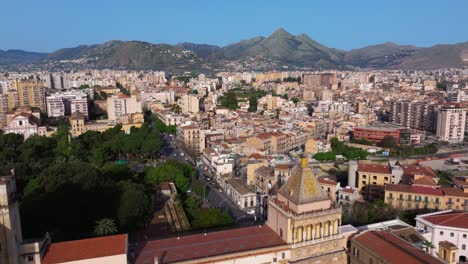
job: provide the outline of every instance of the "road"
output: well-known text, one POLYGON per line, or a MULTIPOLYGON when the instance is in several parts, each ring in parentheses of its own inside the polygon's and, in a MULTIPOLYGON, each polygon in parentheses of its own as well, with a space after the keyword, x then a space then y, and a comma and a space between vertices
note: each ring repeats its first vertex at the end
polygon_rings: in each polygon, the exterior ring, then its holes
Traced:
MULTIPOLYGON (((210 207, 219 208, 228 213, 235 219, 236 223, 240 225, 251 225, 255 224, 255 219, 254 215, 249 214, 237 207, 227 195, 220 188, 217 183, 208 180, 207 177, 212 178, 211 175, 207 175, 200 167, 195 167, 197 170, 197 180, 209 190, 205 198, 208 202, 210 207)), ((161 149, 162 161, 166 159, 174 159, 180 162, 188 162, 195 166, 196 163, 190 156, 185 153, 182 148, 177 145, 177 141, 175 139, 175 135, 162 134, 162 138, 165 146, 161 149)))

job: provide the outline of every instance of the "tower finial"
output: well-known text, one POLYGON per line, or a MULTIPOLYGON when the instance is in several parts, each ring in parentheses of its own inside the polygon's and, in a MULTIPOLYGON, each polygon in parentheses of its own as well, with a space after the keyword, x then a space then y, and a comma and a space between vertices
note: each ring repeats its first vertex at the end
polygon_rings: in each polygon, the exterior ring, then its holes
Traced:
POLYGON ((301 167, 302 167, 304 168, 308 166, 308 158, 304 155, 302 155, 301 158, 301 167))

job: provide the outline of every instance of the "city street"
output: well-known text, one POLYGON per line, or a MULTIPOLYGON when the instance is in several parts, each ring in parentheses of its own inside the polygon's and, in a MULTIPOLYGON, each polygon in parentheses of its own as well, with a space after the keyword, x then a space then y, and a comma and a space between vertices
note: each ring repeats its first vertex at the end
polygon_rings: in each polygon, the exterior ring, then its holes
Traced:
MULTIPOLYGON (((220 188, 217 184, 207 179, 208 176, 212 179, 211 175, 207 175, 201 168, 197 167, 197 179, 206 189, 206 196, 205 198, 211 208, 219 208, 229 213, 236 223, 242 225, 251 225, 255 224, 255 219, 254 215, 249 214, 237 207, 232 201, 220 188)), ((164 142, 164 146, 161 150, 161 155, 166 156, 160 159, 174 159, 180 162, 188 162, 195 166, 195 161, 182 150, 182 148, 177 145, 177 141, 175 139, 175 135, 162 134, 161 136, 164 142)))

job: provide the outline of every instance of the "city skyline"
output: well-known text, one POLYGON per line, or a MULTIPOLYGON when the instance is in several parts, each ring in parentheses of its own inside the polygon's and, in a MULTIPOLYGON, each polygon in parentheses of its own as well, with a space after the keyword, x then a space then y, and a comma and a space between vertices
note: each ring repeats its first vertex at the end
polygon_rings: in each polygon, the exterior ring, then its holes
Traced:
POLYGON ((374 3, 370 1, 361 1, 350 3, 336 0, 333 4, 323 1, 309 3, 305 1, 296 1, 288 5, 263 1, 250 2, 242 1, 223 3, 222 7, 211 1, 205 1, 193 3, 188 1, 164 2, 154 2, 140 1, 130 4, 119 1, 112 2, 112 8, 108 8, 111 3, 107 1, 96 3, 86 1, 78 7, 57 1, 47 1, 39 3, 30 1, 24 10, 25 3, 8 2, 4 4, 4 14, 0 19, 1 23, 10 26, 0 29, 0 34, 7 36, 0 45, 0 50, 19 49, 38 52, 51 52, 61 48, 72 47, 85 44, 97 44, 112 40, 135 40, 156 43, 174 44, 184 42, 202 43, 222 46, 258 36, 267 36, 280 27, 295 35, 305 33, 315 40, 329 47, 346 50, 387 42, 425 47, 440 44, 450 44, 468 41, 468 32, 463 30, 463 12, 468 6, 468 2, 454 1, 440 7, 436 1, 425 1, 423 7, 419 1, 413 2, 396 1, 384 3, 374 3), (22 13, 22 19, 15 18, 18 13, 22 13))

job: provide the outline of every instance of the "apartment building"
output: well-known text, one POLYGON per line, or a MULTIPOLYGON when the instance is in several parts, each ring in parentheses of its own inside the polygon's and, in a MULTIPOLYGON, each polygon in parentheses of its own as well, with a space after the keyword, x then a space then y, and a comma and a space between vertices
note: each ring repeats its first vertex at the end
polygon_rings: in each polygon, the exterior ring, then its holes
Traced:
POLYGON ((178 104, 181 108, 181 112, 185 114, 192 113, 198 113, 200 109, 198 95, 194 94, 185 94, 187 95, 183 95, 177 102, 178 104))
POLYGON ((409 101, 401 100, 392 102, 390 109, 390 121, 394 123, 402 126, 408 128, 420 130, 434 131, 436 127, 436 116, 438 105, 429 102, 415 101, 413 102, 409 101))
POLYGON ((14 108, 26 106, 38 108, 42 111, 46 111, 46 105, 45 94, 46 90, 45 83, 41 81, 33 80, 15 80, 14 83, 13 88, 6 92, 8 96, 8 107, 9 111, 13 110, 14 108))
POLYGON ((122 94, 114 95, 107 98, 107 109, 108 119, 114 121, 119 121, 120 116, 128 114, 141 113, 142 111, 142 107, 141 102, 137 100, 136 96, 129 97, 122 94))
POLYGON ((348 186, 353 187, 357 187, 363 198, 371 200, 374 199, 384 199, 385 195, 385 186, 389 184, 397 184, 402 182, 406 183, 410 183, 412 179, 418 176, 427 176, 432 179, 437 177, 433 170, 428 167, 411 165, 413 166, 402 165, 397 161, 391 161, 387 164, 357 162, 350 162, 348 174, 348 186))
POLYGON ((189 151, 193 151, 195 153, 201 153, 206 146, 205 141, 205 131, 196 126, 192 125, 182 125, 177 127, 177 138, 189 151))
POLYGON ((437 114, 437 124, 436 135, 439 139, 439 140, 451 143, 462 143, 464 139, 465 130, 466 124, 466 115, 467 109, 453 105, 445 106, 440 108, 437 114))
POLYGON ((429 186, 421 185, 387 184, 385 187, 385 202, 393 207, 405 210, 421 209, 450 210, 450 209, 468 211, 468 189, 455 187, 447 187, 429 186))

